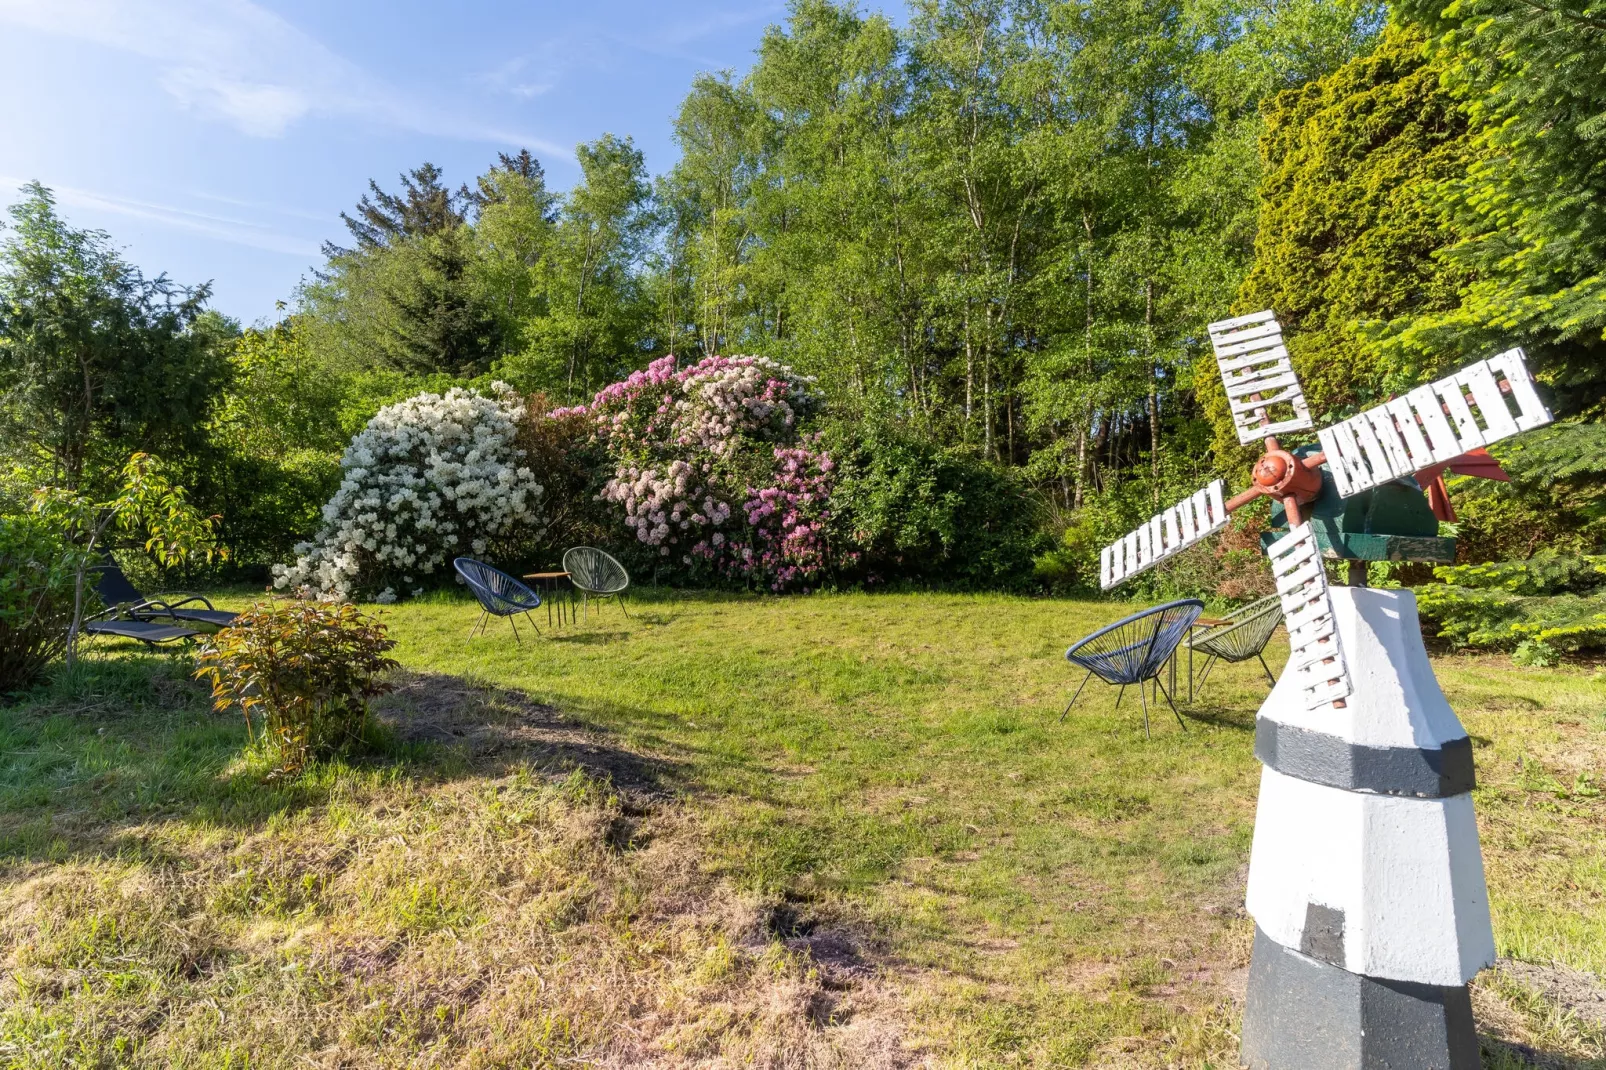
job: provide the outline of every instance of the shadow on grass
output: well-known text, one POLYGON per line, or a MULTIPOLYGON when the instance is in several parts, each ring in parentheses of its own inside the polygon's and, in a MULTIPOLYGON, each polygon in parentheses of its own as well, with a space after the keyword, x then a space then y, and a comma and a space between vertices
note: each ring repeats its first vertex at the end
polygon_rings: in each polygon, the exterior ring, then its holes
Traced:
POLYGON ((375 702, 375 749, 315 764, 298 778, 272 778, 269 756, 250 745, 240 715, 213 712, 206 689, 189 677, 190 659, 140 651, 116 651, 80 663, 72 678, 39 689, 0 711, 0 864, 127 856, 162 862, 146 829, 157 823, 179 822, 196 828, 257 829, 278 816, 325 803, 342 782, 374 775, 446 780, 467 775, 495 775, 519 767, 559 778, 576 769, 609 781, 626 794, 669 795, 690 787, 688 767, 680 761, 645 755, 620 745, 607 730, 581 724, 521 692, 438 674, 400 674, 393 692, 375 702))
POLYGON ((1191 706, 1179 704, 1178 708, 1186 719, 1221 728, 1244 732, 1254 732, 1257 710, 1252 708, 1218 706, 1197 702, 1191 706))
POLYGON ((457 766, 494 774, 515 766, 533 766, 553 776, 564 776, 576 768, 609 781, 626 792, 668 795, 691 787, 689 765, 677 759, 646 755, 620 745, 609 731, 567 716, 556 707, 537 701, 521 690, 447 674, 406 672, 397 677, 394 690, 374 703, 374 716, 394 733, 394 740, 404 748, 421 744, 443 745, 453 752, 432 763, 425 753, 421 763, 449 774, 457 766))
POLYGON ((565 634, 560 632, 548 634, 546 638, 552 642, 574 645, 608 645, 627 640, 631 637, 630 633, 621 631, 591 632, 581 632, 565 634))

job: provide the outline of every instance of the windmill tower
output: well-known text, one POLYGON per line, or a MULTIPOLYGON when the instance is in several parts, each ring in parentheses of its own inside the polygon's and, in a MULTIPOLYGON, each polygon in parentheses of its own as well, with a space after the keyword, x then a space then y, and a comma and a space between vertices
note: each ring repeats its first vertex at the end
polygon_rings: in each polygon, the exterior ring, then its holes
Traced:
POLYGON ((1313 430, 1310 412, 1272 311, 1212 323, 1208 329, 1240 442, 1265 441, 1250 490, 1229 499, 1220 479, 1102 550, 1101 583, 1106 590, 1224 528, 1231 513, 1264 495, 1273 498, 1289 530, 1264 538, 1291 643, 1287 667, 1257 716, 1255 749, 1263 767, 1246 902, 1256 927, 1242 1036, 1242 1062, 1258 1070, 1475 1070, 1481 1063, 1467 984, 1495 955, 1486 887, 1470 792, 1475 780, 1471 742, 1438 687, 1424 648, 1412 591, 1329 586, 1323 559, 1453 560, 1454 540, 1440 539, 1416 478, 1477 463, 1482 447, 1551 422, 1516 348, 1315 432, 1317 444, 1286 450, 1278 436, 1313 430))

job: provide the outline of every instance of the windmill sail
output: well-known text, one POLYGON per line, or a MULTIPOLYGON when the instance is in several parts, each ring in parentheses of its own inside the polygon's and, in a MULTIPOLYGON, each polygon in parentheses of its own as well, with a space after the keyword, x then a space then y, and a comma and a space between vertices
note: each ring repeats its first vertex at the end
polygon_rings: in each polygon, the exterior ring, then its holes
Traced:
POLYGON ((1521 348, 1502 353, 1317 432, 1339 494, 1346 497, 1462 455, 1468 451, 1550 423, 1553 418, 1539 398, 1525 364, 1521 348))
POLYGON ((1270 310, 1208 324, 1208 330, 1240 443, 1246 445, 1258 439, 1313 427, 1309 409, 1291 362, 1274 314, 1270 310))
POLYGON ((1307 709, 1315 709, 1346 698, 1352 693, 1352 686, 1341 646, 1324 567, 1315 534, 1307 522, 1292 527, 1288 534, 1271 544, 1268 551, 1290 641, 1291 652, 1285 672, 1293 672, 1307 709))
POLYGON ((1218 479, 1182 502, 1154 516, 1150 521, 1107 546, 1101 552, 1101 587, 1106 590, 1209 536, 1225 527, 1229 516, 1224 500, 1225 482, 1218 479))

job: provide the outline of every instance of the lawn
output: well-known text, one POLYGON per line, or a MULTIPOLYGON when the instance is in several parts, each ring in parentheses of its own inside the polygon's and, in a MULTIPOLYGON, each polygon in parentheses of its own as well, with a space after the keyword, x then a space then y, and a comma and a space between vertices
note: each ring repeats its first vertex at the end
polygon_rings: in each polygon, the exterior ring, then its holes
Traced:
MULTIPOLYGON (((1252 928, 1241 907, 1259 768, 1252 757, 1253 715, 1267 688, 1258 667, 1219 667, 1183 731, 1165 710, 1145 742, 1134 694, 1092 689, 1063 724, 1057 716, 1077 677, 1060 657, 1068 642, 1124 611, 1113 604, 963 595, 826 595, 788 599, 664 593, 635 599, 628 620, 616 608, 519 646, 506 626, 468 641, 477 607, 450 596, 386 609, 402 665, 373 752, 321 764, 299 780, 272 780, 237 716, 211 714, 184 658, 104 647, 77 678, 0 712, 0 1057, 10 1066, 1234 1066, 1239 996, 1252 928)), ((1501 953, 1514 961, 1481 977, 1476 995, 1489 1066, 1606 1066, 1606 1012, 1592 1012, 1606 958, 1606 674, 1588 666, 1527 669, 1495 657, 1438 656, 1439 679, 1478 746, 1478 808, 1501 953)))

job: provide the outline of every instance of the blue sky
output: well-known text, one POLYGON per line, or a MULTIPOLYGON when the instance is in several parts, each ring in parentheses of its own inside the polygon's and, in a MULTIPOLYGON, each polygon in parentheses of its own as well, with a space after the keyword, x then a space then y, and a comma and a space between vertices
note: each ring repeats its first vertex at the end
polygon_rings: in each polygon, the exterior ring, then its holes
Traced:
POLYGON ((56 190, 60 210, 75 226, 105 228, 138 266, 185 283, 215 280, 214 306, 248 323, 273 315, 275 300, 288 298, 325 239, 345 237, 337 214, 355 203, 371 177, 394 189, 397 174, 427 159, 443 167, 453 186, 483 171, 499 151, 527 147, 540 158, 554 187, 566 188, 577 176, 572 147, 606 132, 633 136, 655 174, 674 162, 670 120, 697 71, 747 70, 764 26, 784 20, 784 0, 580 0, 459 0, 0 0, 0 99, 7 102, 0 138, 0 186, 12 204, 18 184, 35 178, 56 190))

